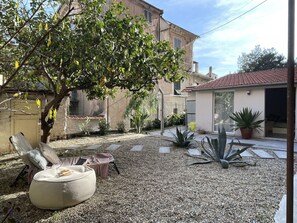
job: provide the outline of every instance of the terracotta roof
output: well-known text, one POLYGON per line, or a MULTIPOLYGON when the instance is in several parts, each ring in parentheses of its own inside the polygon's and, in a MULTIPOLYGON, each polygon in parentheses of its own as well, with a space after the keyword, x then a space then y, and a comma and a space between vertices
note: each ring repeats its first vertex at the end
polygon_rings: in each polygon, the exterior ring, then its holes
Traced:
MULTIPOLYGON (((234 88, 258 86, 277 85, 281 84, 283 85, 287 83, 287 68, 280 68, 276 69, 244 73, 230 74, 209 82, 197 86, 191 87, 191 91, 196 91, 216 89, 225 89, 234 88)), ((297 70, 295 67, 295 83, 297 83, 297 70)))

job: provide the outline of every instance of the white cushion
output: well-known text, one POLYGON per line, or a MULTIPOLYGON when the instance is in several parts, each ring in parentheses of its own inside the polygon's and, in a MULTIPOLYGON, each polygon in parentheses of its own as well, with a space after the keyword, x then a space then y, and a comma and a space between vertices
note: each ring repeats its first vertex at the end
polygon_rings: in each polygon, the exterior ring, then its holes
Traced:
POLYGON ((35 149, 28 152, 28 157, 31 162, 37 167, 40 169, 46 169, 46 167, 48 163, 47 161, 41 154, 37 149, 35 149))
POLYGON ((47 160, 53 164, 59 164, 61 162, 55 151, 48 145, 42 142, 39 143, 39 148, 41 153, 47 160))

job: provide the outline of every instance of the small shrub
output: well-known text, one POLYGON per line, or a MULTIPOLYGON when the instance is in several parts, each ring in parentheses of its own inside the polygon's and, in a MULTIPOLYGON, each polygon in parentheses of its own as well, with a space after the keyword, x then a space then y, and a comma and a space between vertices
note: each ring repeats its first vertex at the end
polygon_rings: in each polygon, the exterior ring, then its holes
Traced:
POLYGON ((167 127, 172 126, 171 122, 169 120, 169 116, 168 116, 164 118, 164 127, 167 127))
POLYGON ((153 128, 156 129, 160 129, 161 127, 161 120, 157 119, 154 119, 152 122, 153 128))
POLYGON ((188 129, 193 132, 195 132, 197 127, 196 124, 196 122, 192 122, 188 123, 188 129))
POLYGON ((180 125, 185 125, 185 121, 186 115, 187 114, 183 113, 181 115, 180 113, 179 122, 180 125))
POLYGON ((173 114, 170 116, 168 116, 168 126, 180 125, 184 125, 185 123, 185 114, 183 113, 181 114, 173 114))
POLYGON ((122 121, 121 121, 117 123, 117 131, 120 133, 125 133, 126 132, 125 123, 122 121))
POLYGON ((101 135, 105 135, 107 134, 110 127, 109 123, 104 119, 101 119, 99 122, 99 134, 101 135))
POLYGON ((152 130, 153 128, 153 121, 151 120, 147 120, 145 125, 145 129, 148 130, 152 130))
POLYGON ((87 135, 91 134, 90 133, 90 126, 89 128, 90 119, 88 116, 87 119, 85 121, 80 124, 79 123, 79 128, 82 134, 87 135))
POLYGON ((180 115, 178 114, 171 114, 173 115, 169 116, 169 120, 168 120, 171 126, 175 125, 179 125, 180 121, 180 115))
POLYGON ((136 111, 135 113, 131 115, 131 118, 133 126, 135 126, 136 130, 137 133, 141 133, 142 129, 144 126, 145 120, 149 117, 148 113, 140 111, 136 111))

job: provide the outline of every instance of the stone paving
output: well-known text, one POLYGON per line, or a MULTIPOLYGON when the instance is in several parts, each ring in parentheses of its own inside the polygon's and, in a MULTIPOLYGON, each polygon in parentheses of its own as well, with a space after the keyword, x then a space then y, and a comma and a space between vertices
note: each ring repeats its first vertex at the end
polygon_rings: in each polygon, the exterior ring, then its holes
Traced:
MULTIPOLYGON (((243 157, 248 157, 257 156, 263 159, 273 159, 275 158, 286 159, 286 152, 284 151, 273 151, 273 152, 275 156, 272 155, 265 151, 266 150, 255 148, 251 148, 250 151, 245 151, 240 155, 243 157)), ((188 149, 188 153, 190 156, 197 157, 202 155, 201 150, 197 148, 190 148, 192 149, 188 149)), ((162 147, 158 148, 160 154, 168 154, 172 152, 173 152, 171 148, 172 147, 162 147)), ((132 152, 139 152, 143 151, 144 147, 143 145, 133 145, 131 149, 129 150, 132 152)), ((121 144, 112 144, 108 146, 106 150, 110 151, 114 151, 121 148, 121 144)), ((96 144, 94 145, 90 145, 83 149, 86 149, 91 150, 95 150, 99 149, 101 145, 100 144, 96 144)), ((78 146, 74 146, 74 145, 69 148, 74 149, 78 149, 82 147, 78 146)))

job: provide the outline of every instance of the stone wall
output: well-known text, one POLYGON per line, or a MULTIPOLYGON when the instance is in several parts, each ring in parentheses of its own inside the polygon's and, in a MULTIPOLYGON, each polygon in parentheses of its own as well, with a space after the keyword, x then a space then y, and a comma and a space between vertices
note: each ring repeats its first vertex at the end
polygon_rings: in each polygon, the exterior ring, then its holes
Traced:
MULTIPOLYGON (((11 122, 10 115, 11 115, 9 111, 0 111, 0 155, 3 153, 9 153, 11 149, 10 146, 9 140, 8 140, 11 135, 11 122)), ((1 102, 1 98, 0 100, 1 102)))

